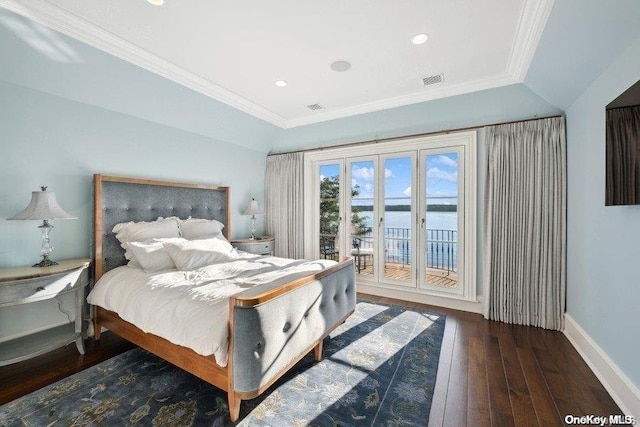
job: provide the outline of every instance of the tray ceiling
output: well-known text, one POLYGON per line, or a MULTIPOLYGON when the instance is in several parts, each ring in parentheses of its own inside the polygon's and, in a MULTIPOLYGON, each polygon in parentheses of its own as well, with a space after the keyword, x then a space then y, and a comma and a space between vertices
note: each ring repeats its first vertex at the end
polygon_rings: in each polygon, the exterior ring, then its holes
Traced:
MULTIPOLYGON (((0 5, 6 8, 278 126, 287 128, 521 82, 524 78, 553 5, 553 0, 447 0, 407 0, 400 2, 364 0, 336 1, 285 0, 276 2, 249 0, 230 2, 206 0, 167 0, 160 7, 143 0, 111 0, 102 2, 82 0, 0 0, 0 5), (337 61, 347 61, 351 66, 345 71, 336 71, 330 66, 337 61), (421 32, 429 35, 428 41, 417 46, 411 39, 421 32), (275 86, 279 79, 287 83, 285 87, 275 86)), ((340 70, 346 67, 341 62, 333 67, 340 70)))

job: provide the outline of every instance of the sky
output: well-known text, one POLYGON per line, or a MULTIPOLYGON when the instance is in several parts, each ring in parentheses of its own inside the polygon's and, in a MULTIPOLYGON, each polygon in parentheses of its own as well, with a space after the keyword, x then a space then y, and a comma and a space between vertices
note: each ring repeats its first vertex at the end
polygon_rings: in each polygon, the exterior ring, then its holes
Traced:
MULTIPOLYGON (((456 204, 458 176, 458 154, 453 152, 435 154, 426 156, 426 174, 425 178, 428 204, 456 204)), ((384 191, 387 205, 400 204, 411 204, 413 161, 410 157, 400 157, 384 159, 385 187, 384 191)), ((363 160, 349 163, 352 187, 358 186, 359 190, 358 201, 354 200, 354 204, 361 205, 371 205, 373 198, 375 181, 373 160, 363 160)), ((340 171, 338 164, 328 164, 320 166, 320 178, 339 175, 340 171)))

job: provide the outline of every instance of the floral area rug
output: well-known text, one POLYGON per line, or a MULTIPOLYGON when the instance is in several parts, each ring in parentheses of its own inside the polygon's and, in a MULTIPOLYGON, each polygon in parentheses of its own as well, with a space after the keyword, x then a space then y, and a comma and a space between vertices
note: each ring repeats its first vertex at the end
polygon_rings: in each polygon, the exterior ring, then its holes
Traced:
MULTIPOLYGON (((239 426, 425 426, 428 421, 445 321, 445 315, 378 303, 359 301, 354 314, 326 340, 324 360, 317 364, 309 354, 268 391, 254 400, 242 402, 239 426)), ((222 391, 141 349, 134 349, 0 407, 0 426, 230 426, 226 394, 222 391)))

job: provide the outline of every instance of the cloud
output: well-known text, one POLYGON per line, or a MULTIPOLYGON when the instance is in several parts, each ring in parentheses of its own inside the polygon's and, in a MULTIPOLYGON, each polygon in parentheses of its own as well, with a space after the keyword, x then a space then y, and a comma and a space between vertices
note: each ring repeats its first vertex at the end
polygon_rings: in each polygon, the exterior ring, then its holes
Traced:
POLYGON ((411 197, 412 193, 412 188, 413 187, 409 186, 402 192, 402 194, 408 197, 411 197))
POLYGON ((364 190, 362 195, 360 196, 363 197, 372 197, 373 193, 373 184, 369 183, 368 183, 364 185, 364 190))
POLYGON ((458 176, 457 172, 451 173, 446 172, 436 167, 432 167, 427 172, 427 177, 430 178, 439 179, 448 181, 453 182, 457 182, 457 178, 458 176))
POLYGON ((442 198, 447 197, 457 197, 457 194, 444 191, 430 191, 432 192, 427 192, 427 197, 437 198, 438 197, 442 198))
POLYGON ((444 165, 453 167, 457 168, 458 164, 458 162, 449 157, 445 155, 439 155, 437 158, 437 163, 444 165))
POLYGON ((357 178, 355 179, 359 178, 366 181, 373 181, 374 177, 374 170, 375 169, 371 168, 362 167, 362 168, 353 169, 352 172, 352 177, 357 178))
MULTIPOLYGON (((375 176, 373 168, 362 167, 360 168, 354 168, 352 171, 352 178, 359 178, 366 181, 373 181, 375 176)), ((392 170, 385 168, 385 180, 394 176, 392 170)))

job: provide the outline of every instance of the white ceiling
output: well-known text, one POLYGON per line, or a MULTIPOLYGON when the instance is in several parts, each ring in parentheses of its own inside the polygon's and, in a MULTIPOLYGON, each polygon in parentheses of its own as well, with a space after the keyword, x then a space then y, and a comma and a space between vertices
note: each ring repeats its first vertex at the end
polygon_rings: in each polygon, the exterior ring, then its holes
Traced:
POLYGON ((0 0, 2 6, 278 126, 287 128, 516 83, 523 81, 553 5, 553 0, 406 0, 400 1, 360 0, 338 1, 283 0, 279 1, 240 0, 233 2, 206 0, 167 0, 163 6, 154 6, 143 0, 90 1, 86 0, 0 0), (330 63, 344 59, 352 64, 351 70, 340 73, 331 70, 330 63), (443 73, 444 82, 425 87, 422 78, 443 73), (431 37, 424 45, 412 45, 412 36, 425 32, 431 37), (275 80, 285 80, 289 85, 284 88, 275 87, 275 80), (313 112, 306 106, 317 103, 325 108, 313 112))

